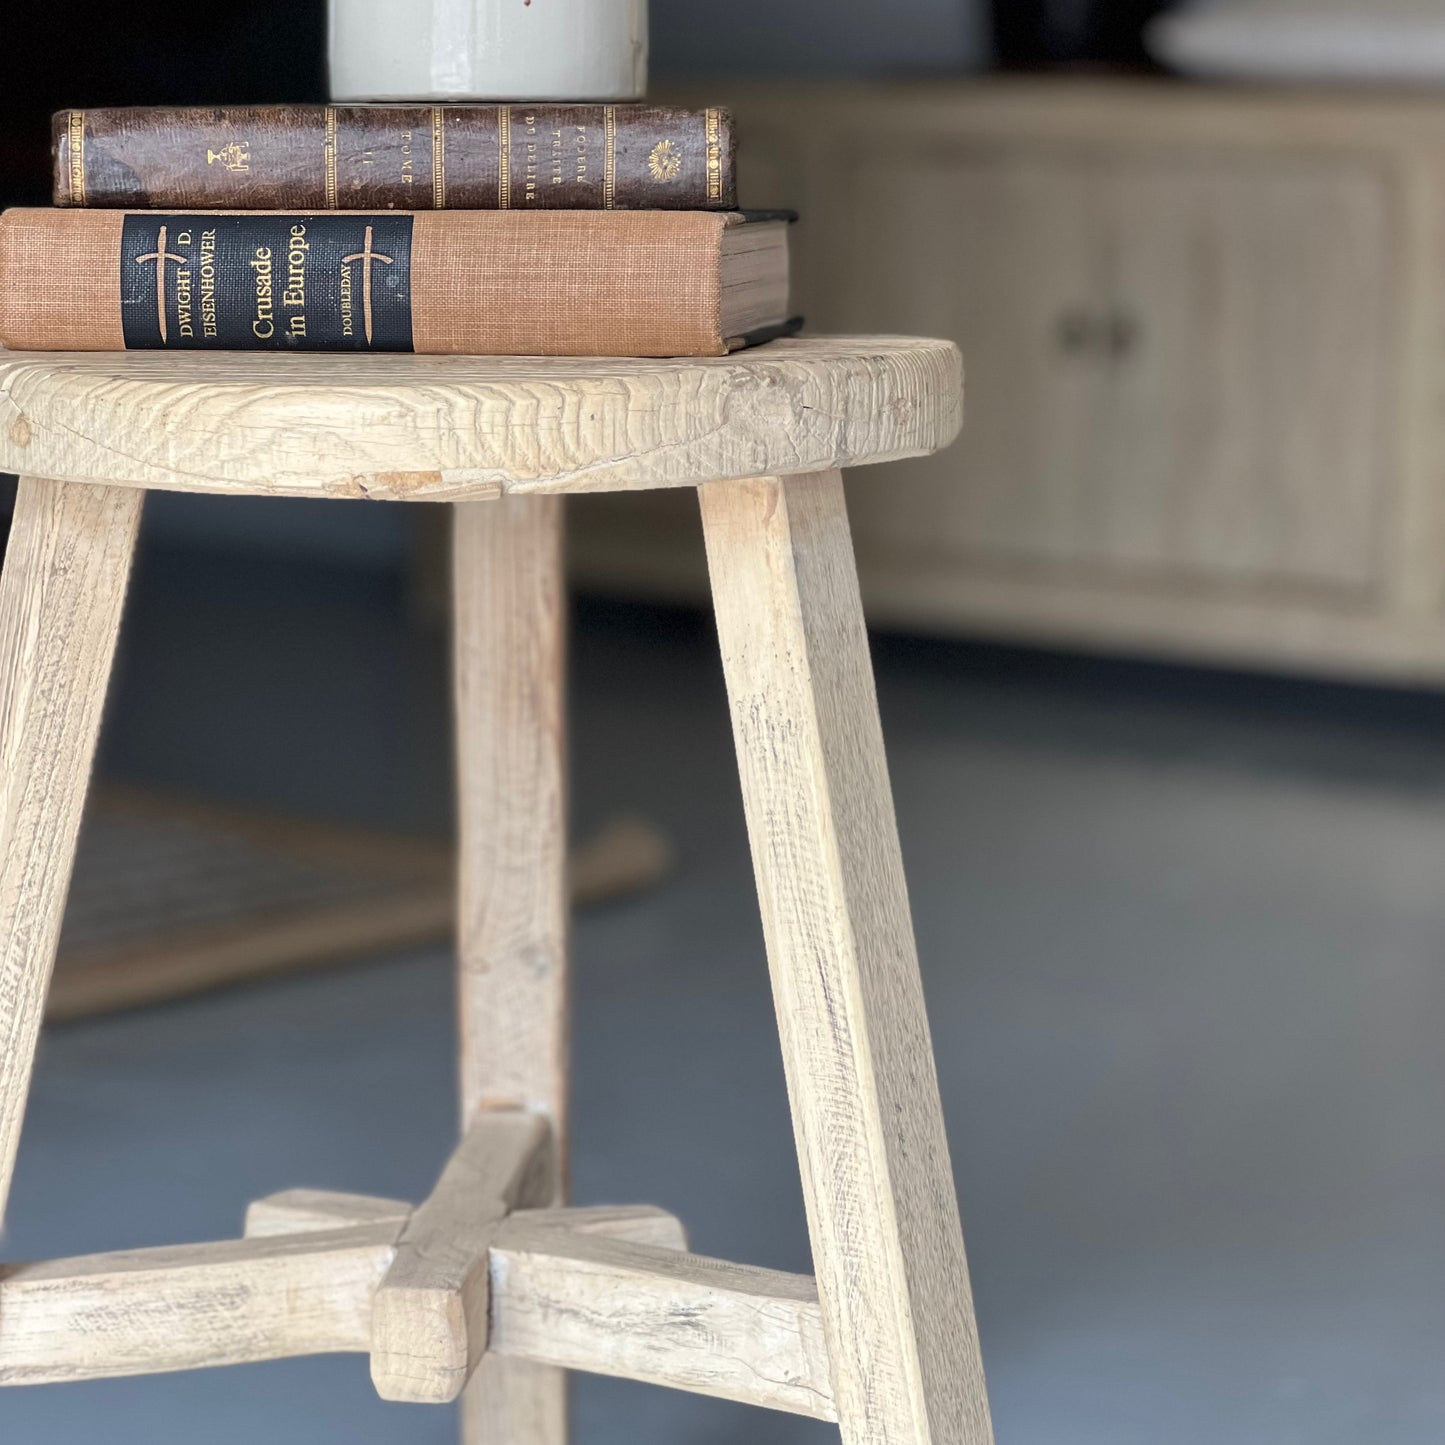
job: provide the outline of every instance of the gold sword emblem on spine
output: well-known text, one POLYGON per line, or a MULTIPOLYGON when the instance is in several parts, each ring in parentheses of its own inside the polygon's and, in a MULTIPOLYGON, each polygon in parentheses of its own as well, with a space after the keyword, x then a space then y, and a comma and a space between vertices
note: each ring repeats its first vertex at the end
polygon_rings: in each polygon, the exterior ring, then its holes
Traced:
POLYGON ((389 265, 394 263, 394 259, 373 250, 374 227, 368 224, 365 229, 363 251, 342 257, 344 263, 363 262, 363 309, 365 333, 368 346, 373 342, 373 262, 378 261, 389 265))
POLYGON ((156 268, 156 297, 160 336, 163 346, 168 340, 166 281, 166 261, 173 261, 184 264, 187 258, 183 255, 167 252, 168 228, 163 223, 159 229, 155 252, 136 256, 137 264, 153 262, 156 268))

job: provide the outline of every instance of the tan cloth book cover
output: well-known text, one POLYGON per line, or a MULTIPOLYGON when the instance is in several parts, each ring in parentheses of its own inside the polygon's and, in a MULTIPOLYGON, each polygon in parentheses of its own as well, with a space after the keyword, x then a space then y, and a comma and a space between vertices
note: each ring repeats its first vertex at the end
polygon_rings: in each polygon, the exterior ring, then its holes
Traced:
POLYGON ((701 212, 194 212, 15 209, 0 215, 0 342, 12 350, 255 349, 290 351, 412 351, 431 354, 684 356, 718 355, 786 328, 787 316, 787 225, 777 218, 701 212))

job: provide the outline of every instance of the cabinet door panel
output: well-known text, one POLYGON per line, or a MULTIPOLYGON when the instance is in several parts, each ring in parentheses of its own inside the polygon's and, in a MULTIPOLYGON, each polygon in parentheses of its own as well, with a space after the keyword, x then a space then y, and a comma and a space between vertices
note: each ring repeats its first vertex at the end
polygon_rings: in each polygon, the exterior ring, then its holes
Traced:
POLYGON ((1387 341, 1393 307, 1389 281, 1392 221, 1388 178, 1366 164, 1285 158, 1120 165, 1113 170, 1109 259, 1113 305, 1130 336, 1129 351, 1117 361, 1090 469, 1099 501, 1084 546, 1126 563, 1200 569, 1229 577, 1363 587, 1375 578, 1389 469, 1387 341))
POLYGON ((961 344, 968 378, 967 424, 960 445, 938 457, 861 477, 852 490, 861 554, 889 563, 1061 563, 1078 578, 1361 589, 1376 579, 1389 461, 1387 369, 1392 221, 1388 177, 1364 162, 1186 154, 1138 163, 1086 148, 1051 152, 993 146, 913 157, 865 156, 844 174, 850 215, 828 274, 823 320, 830 328, 947 334, 961 344))
POLYGON ((846 171, 834 220, 836 254, 825 273, 820 320, 827 330, 902 332, 951 337, 964 349, 967 392, 965 438, 950 452, 859 477, 849 492, 860 553, 978 549, 989 555, 1070 560, 1078 554, 1081 461, 1102 413, 1105 377, 1085 360, 1067 329, 1083 318, 1103 287, 1100 195, 1093 169, 1060 156, 924 149, 923 154, 863 156, 846 171))

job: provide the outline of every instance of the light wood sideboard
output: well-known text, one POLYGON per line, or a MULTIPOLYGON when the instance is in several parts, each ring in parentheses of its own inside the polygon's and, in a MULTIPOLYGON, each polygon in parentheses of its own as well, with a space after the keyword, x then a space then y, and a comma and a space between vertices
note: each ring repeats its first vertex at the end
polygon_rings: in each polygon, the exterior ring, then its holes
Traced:
MULTIPOLYGON (((981 81, 880 85, 707 87, 706 99, 728 98, 740 118, 744 203, 797 207, 796 296, 814 330, 933 333, 963 346, 969 390, 964 440, 938 457, 871 468, 851 482, 850 501, 867 607, 877 624, 981 637, 1402 682, 1445 682, 1445 99, 1318 91, 1235 90, 1158 82, 981 81)), ((665 597, 703 597, 705 576, 693 499, 656 494, 576 503, 575 572, 585 585, 665 597)))

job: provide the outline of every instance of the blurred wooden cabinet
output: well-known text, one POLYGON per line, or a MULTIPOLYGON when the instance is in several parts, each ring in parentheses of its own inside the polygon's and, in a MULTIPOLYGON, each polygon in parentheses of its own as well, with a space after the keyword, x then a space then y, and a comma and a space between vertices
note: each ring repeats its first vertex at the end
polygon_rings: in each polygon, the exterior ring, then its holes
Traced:
POLYGON ((828 304, 840 329, 942 332, 959 340, 970 362, 969 430, 956 451, 896 470, 890 487, 857 486, 854 512, 871 554, 899 562, 1048 564, 1101 575, 1161 573, 1172 580, 1299 583, 1349 591, 1371 583, 1379 562, 1372 510, 1383 479, 1379 442, 1387 389, 1382 327, 1391 286, 1383 187, 1370 171, 1292 161, 1194 165, 1182 173, 1161 162, 962 153, 892 167, 884 157, 860 162, 846 179, 859 215, 873 198, 866 245, 845 249, 828 304), (869 252, 908 257, 907 265, 870 267, 869 252))
MULTIPOLYGON (((851 479, 850 500, 866 600, 873 618, 886 625, 1383 679, 1445 681, 1445 304, 1445 101, 1150 84, 989 82, 888 87, 737 87, 745 204, 796 206, 798 303, 815 329, 946 334, 962 345, 969 382, 968 422, 960 444, 938 457, 868 469, 851 479)), ((580 503, 574 553, 584 583, 655 594, 695 596, 703 584, 693 498, 653 496, 580 503)))

